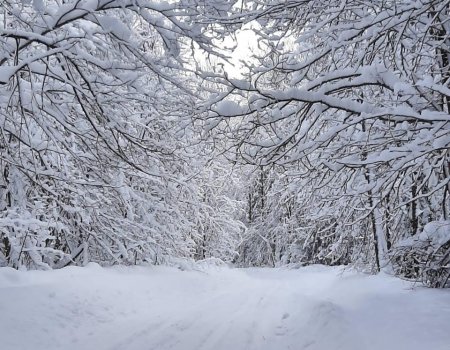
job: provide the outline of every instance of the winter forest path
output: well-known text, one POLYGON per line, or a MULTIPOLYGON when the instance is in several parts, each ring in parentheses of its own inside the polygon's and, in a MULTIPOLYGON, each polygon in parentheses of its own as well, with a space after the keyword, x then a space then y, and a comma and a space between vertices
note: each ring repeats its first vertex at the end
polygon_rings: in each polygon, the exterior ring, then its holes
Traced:
POLYGON ((51 349, 120 350, 304 350, 369 350, 373 349, 412 350, 419 349, 450 350, 450 292, 442 290, 427 290, 385 275, 369 276, 334 268, 315 266, 296 270, 280 269, 235 269, 208 267, 192 271, 184 271, 163 267, 125 267, 105 269, 92 265, 86 268, 70 268, 47 272, 20 272, 9 269, 0 269, 0 329, 1 349, 29 350, 51 349))

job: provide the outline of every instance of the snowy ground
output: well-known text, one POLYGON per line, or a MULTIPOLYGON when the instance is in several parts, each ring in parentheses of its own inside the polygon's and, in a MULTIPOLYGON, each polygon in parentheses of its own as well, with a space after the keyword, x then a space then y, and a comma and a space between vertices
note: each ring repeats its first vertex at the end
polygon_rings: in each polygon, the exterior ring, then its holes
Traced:
POLYGON ((403 350, 450 350, 450 291, 424 289, 385 275, 368 276, 351 272, 342 273, 341 269, 316 266, 296 270, 278 269, 252 269, 204 268, 199 271, 186 271, 165 267, 126 267, 103 269, 93 264, 85 268, 72 267, 50 272, 20 272, 7 268, 0 269, 0 348, 6 350, 49 350, 53 349, 110 350, 270 350, 299 349, 318 350, 403 350))

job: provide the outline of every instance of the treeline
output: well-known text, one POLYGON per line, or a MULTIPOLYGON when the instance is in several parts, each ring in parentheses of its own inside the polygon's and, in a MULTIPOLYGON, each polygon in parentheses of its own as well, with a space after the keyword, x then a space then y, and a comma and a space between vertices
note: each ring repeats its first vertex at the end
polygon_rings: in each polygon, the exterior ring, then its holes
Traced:
POLYGON ((161 263, 173 256, 200 259, 215 257, 241 265, 272 266, 287 264, 349 264, 374 273, 386 268, 399 275, 435 287, 448 286, 450 275, 450 22, 449 1, 334 1, 312 0, 272 1, 203 1, 181 0, 168 3, 156 1, 68 1, 50 0, 31 2, 4 0, 0 6, 0 266, 54 268, 96 261, 105 264, 161 263), (257 34, 259 50, 247 59, 240 79, 233 79, 220 68, 227 54, 220 43, 245 24, 257 34))

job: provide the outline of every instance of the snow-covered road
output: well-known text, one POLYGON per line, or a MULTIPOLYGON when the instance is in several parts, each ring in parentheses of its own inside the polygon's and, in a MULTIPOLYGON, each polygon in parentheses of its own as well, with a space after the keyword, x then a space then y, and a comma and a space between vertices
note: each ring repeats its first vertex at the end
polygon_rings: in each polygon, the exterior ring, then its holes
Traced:
POLYGON ((20 272, 6 268, 0 269, 0 348, 6 350, 49 350, 53 349, 102 350, 280 350, 288 349, 329 350, 416 350, 450 350, 450 292, 443 290, 429 290, 419 287, 413 289, 410 284, 385 275, 371 276, 349 272, 342 273, 342 269, 316 266, 295 270, 281 269, 232 269, 207 266, 197 271, 186 271, 165 267, 125 267, 102 269, 94 264, 84 268, 71 267, 51 272, 20 272))

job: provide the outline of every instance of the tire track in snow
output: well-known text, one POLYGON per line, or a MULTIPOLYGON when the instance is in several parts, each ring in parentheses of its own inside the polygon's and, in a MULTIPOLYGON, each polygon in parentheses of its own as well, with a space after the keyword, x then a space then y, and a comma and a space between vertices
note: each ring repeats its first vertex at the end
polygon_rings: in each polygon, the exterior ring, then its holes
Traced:
MULTIPOLYGON (((136 349, 161 350, 171 349, 188 350, 218 350, 222 349, 226 350, 238 348, 259 350, 275 332, 274 315, 274 305, 280 305, 280 284, 269 280, 265 281, 250 278, 250 282, 246 285, 235 284, 225 291, 183 310, 179 310, 175 315, 164 315, 159 321, 146 326, 126 337, 110 349, 115 350, 127 349, 132 350, 136 349)), ((287 313, 282 310, 275 312, 280 314, 279 320, 287 313)))

